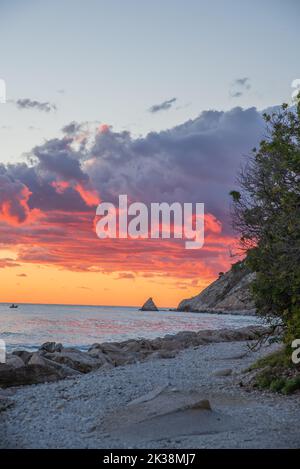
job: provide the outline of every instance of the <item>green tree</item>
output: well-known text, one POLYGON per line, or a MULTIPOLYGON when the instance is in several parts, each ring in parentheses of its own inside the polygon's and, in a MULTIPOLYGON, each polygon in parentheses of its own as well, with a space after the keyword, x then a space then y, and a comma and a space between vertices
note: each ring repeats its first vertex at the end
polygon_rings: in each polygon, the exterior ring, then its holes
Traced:
POLYGON ((240 192, 232 191, 231 195, 233 200, 233 225, 241 233, 241 244, 246 253, 246 264, 257 274, 252 286, 258 312, 270 322, 280 318, 284 327, 284 340, 289 347, 293 339, 300 338, 300 95, 295 108, 289 108, 287 104, 283 104, 278 112, 263 115, 266 122, 266 138, 261 141, 258 149, 254 148, 246 166, 242 171, 239 177, 240 192))

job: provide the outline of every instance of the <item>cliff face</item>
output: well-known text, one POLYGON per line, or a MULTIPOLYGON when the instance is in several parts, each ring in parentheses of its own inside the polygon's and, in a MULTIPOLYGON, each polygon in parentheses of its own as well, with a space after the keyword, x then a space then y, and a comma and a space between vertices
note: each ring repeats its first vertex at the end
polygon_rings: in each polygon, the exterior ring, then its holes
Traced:
POLYGON ((250 272, 242 263, 238 263, 233 266, 231 270, 222 275, 199 294, 191 298, 182 300, 178 306, 179 311, 211 312, 215 312, 247 314, 255 314, 255 308, 254 303, 251 297, 250 284, 256 275, 250 272))

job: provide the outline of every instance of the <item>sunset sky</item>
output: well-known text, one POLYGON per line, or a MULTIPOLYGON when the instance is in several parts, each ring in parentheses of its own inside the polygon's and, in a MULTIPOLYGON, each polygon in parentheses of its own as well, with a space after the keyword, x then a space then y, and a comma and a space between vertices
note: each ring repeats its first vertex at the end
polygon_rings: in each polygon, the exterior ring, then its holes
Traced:
POLYGON ((33 0, 0 0, 0 77, 6 81, 7 103, 0 105, 0 302, 69 303, 73 304, 140 305, 151 295, 159 306, 176 306, 183 298, 195 295, 235 261, 231 256, 237 249, 237 236, 231 229, 229 191, 236 188, 237 173, 251 151, 264 135, 262 110, 291 100, 291 82, 299 77, 300 5, 299 0, 255 0, 247 3, 236 0, 95 1, 55 0, 48 2, 33 0), (116 203, 119 194, 127 194, 131 202, 205 202, 205 243, 203 249, 188 251, 181 240, 100 240, 95 233, 96 206, 101 200, 116 203))

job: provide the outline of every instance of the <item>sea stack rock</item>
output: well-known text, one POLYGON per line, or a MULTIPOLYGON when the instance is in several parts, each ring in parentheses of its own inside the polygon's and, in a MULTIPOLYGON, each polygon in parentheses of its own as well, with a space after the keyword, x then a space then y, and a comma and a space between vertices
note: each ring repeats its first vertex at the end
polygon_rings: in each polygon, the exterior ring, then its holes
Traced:
POLYGON ((144 304, 140 309, 142 311, 158 311, 158 309, 153 301, 154 300, 150 297, 144 304))

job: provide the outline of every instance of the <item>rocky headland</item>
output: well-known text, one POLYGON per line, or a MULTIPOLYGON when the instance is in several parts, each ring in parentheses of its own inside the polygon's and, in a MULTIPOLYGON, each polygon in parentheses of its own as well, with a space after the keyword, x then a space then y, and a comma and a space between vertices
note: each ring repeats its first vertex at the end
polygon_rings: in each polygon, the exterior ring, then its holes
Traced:
POLYGON ((255 277, 254 273, 250 272, 243 262, 238 262, 232 266, 231 270, 225 273, 220 273, 219 278, 197 295, 191 298, 182 300, 177 307, 177 311, 194 312, 204 312, 230 314, 242 314, 255 315, 255 306, 251 294, 250 285, 255 277))

